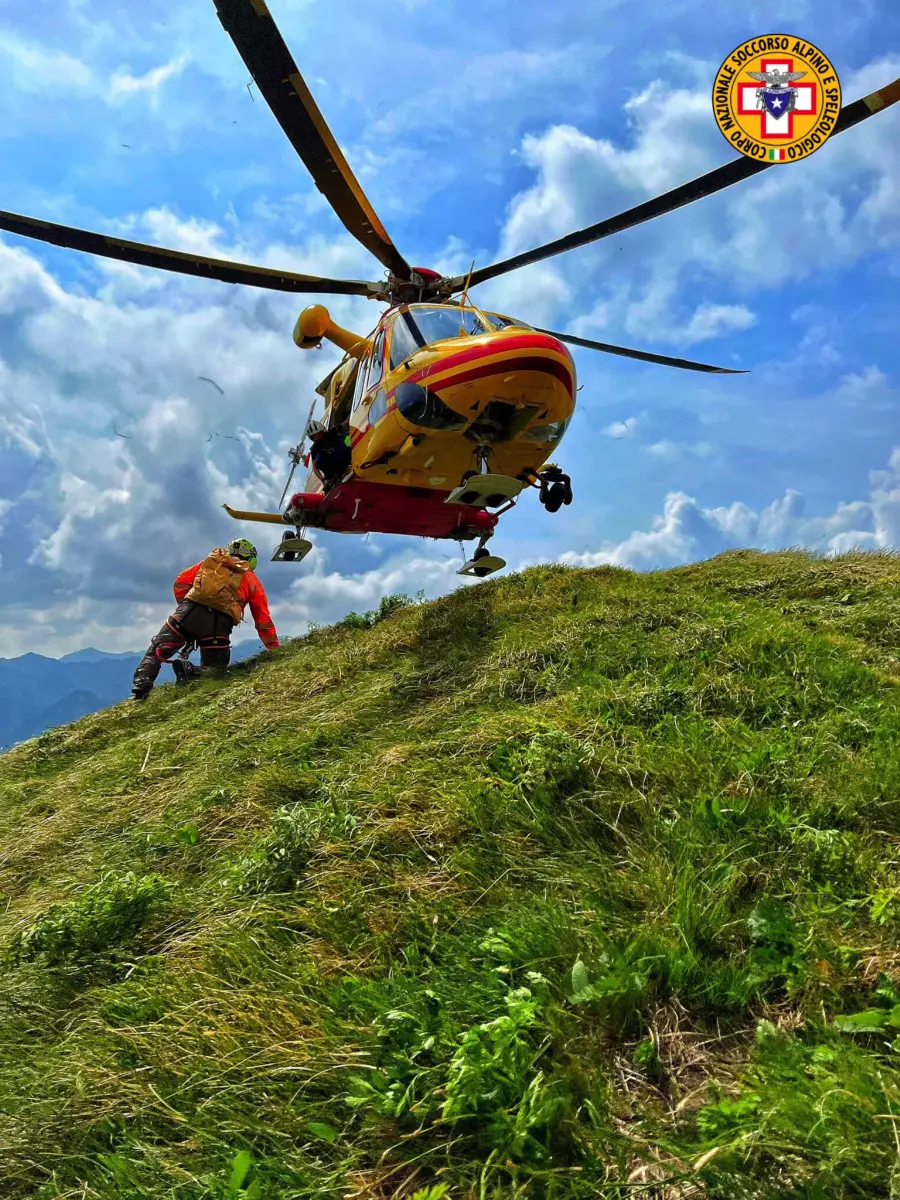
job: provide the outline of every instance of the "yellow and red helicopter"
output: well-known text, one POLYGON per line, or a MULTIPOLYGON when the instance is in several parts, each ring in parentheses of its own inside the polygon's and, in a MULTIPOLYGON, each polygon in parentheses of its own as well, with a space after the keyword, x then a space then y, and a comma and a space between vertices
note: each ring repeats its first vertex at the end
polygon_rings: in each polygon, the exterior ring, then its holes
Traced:
MULTIPOLYGON (((572 417, 576 401, 576 372, 567 344, 673 367, 705 372, 744 373, 532 327, 521 320, 482 310, 468 299, 470 288, 522 267, 618 233, 724 189, 773 165, 743 156, 662 195, 605 220, 508 259, 452 277, 409 264, 394 245, 340 151, 263 0, 214 0, 218 16, 269 106, 320 190, 350 233, 387 269, 383 281, 336 280, 281 271, 154 247, 0 211, 0 229, 72 249, 179 273, 291 293, 365 296, 389 305, 371 334, 361 337, 334 324, 325 308, 317 304, 302 311, 293 334, 300 349, 319 347, 325 339, 345 352, 342 361, 315 390, 324 399, 323 425, 350 443, 345 472, 326 486, 316 468, 282 514, 225 509, 234 519, 290 526, 273 556, 274 561, 300 561, 313 547, 303 535, 308 528, 347 533, 391 533, 479 542, 460 572, 481 577, 506 565, 485 548, 499 518, 527 487, 535 487, 549 512, 572 500, 570 479, 550 462, 572 417)), ((900 79, 842 108, 832 137, 900 100, 900 79)), ((290 451, 293 465, 281 502, 304 455, 302 442, 290 451)))

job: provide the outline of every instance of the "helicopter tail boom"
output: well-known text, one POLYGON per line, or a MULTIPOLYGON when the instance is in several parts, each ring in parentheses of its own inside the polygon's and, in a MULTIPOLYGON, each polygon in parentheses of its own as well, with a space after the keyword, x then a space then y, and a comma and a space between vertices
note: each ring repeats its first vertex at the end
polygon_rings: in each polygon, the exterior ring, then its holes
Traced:
POLYGON ((236 510, 223 503, 223 507, 230 517, 236 520, 275 524, 287 524, 283 516, 279 514, 265 513, 241 510, 236 510))

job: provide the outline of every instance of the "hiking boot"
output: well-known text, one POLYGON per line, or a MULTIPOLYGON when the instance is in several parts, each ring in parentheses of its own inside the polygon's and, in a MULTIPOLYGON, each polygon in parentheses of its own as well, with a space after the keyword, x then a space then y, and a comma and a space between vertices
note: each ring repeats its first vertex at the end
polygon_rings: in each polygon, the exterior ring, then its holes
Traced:
POLYGON ((176 678, 176 684, 185 684, 190 682, 199 676, 199 669, 193 664, 188 661, 180 659, 176 659, 172 663, 173 670, 176 678))
POLYGON ((148 698, 151 689, 132 688, 132 701, 143 701, 148 698))

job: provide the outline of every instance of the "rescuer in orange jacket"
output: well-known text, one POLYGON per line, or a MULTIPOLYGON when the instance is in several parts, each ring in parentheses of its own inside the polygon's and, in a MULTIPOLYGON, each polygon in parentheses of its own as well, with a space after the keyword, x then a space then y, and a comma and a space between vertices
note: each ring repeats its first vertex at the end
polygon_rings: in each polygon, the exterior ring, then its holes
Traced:
MULTIPOLYGON (((263 585, 253 571, 258 561, 256 548, 247 539, 237 539, 224 548, 214 549, 206 559, 182 571, 174 582, 173 590, 177 605, 176 610, 153 638, 134 675, 132 695, 135 700, 143 700, 149 695, 163 663, 190 642, 196 642, 200 651, 202 667, 225 668, 230 660, 230 637, 233 630, 243 619, 245 609, 248 605, 259 637, 269 651, 277 648, 279 643, 263 585)), ((178 660, 172 664, 179 682, 185 682, 190 665, 178 660)))

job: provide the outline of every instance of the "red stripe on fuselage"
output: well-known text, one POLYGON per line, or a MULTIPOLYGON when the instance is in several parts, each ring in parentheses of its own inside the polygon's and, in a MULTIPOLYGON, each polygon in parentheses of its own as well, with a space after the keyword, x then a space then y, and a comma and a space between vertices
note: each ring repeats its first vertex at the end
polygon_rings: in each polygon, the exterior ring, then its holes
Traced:
POLYGON ((499 373, 512 374, 523 371, 533 371, 551 374, 561 381, 567 389, 569 395, 573 396, 573 382, 571 372, 562 364, 553 359, 542 357, 524 357, 510 362, 509 360, 472 367, 470 370, 458 373, 433 385, 430 390, 439 393, 458 385, 499 373))

